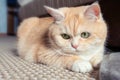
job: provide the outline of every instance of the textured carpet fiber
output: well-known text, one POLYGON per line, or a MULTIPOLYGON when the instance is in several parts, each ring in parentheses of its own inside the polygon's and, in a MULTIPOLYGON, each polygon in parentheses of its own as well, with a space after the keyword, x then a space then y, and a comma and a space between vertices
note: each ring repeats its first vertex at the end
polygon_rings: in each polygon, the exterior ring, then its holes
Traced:
POLYGON ((62 68, 49 67, 45 65, 41 64, 36 64, 27 62, 20 58, 17 54, 16 46, 17 40, 15 37, 5 36, 7 37, 0 37, 0 80, 97 80, 95 79, 97 74, 96 71, 90 74, 89 73, 85 73, 85 74, 73 72, 62 68))

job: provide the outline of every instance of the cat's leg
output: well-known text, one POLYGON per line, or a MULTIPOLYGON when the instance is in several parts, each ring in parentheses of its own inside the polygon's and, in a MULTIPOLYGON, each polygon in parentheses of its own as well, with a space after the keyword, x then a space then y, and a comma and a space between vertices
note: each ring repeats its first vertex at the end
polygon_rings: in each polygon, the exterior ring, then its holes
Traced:
POLYGON ((63 67, 71 70, 77 72, 82 72, 83 73, 92 71, 93 68, 92 67, 91 63, 88 61, 86 61, 82 59, 79 58, 81 57, 73 55, 69 56, 70 55, 67 56, 63 55, 65 56, 59 55, 55 55, 49 54, 51 55, 46 54, 48 55, 43 54, 39 54, 39 58, 38 59, 39 61, 37 62, 41 62, 45 64, 54 66, 59 67, 63 67))
POLYGON ((90 63, 91 63, 93 67, 98 68, 99 68, 99 66, 103 58, 103 53, 98 53, 92 57, 90 61, 90 63))
POLYGON ((29 62, 33 62, 31 63, 36 62, 34 55, 35 54, 31 54, 31 52, 34 52, 30 50, 28 53, 27 52, 24 59, 29 62))
POLYGON ((36 64, 37 60, 37 56, 36 58, 37 51, 37 47, 36 46, 32 46, 34 47, 31 47, 27 53, 25 55, 24 59, 29 62, 35 62, 36 64))
POLYGON ((79 72, 84 73, 89 72, 93 70, 91 63, 88 61, 81 59, 80 56, 77 56, 73 55, 71 56, 67 57, 69 56, 65 57, 64 56, 64 61, 65 63, 63 64, 66 64, 66 67, 71 70, 77 72, 79 72))

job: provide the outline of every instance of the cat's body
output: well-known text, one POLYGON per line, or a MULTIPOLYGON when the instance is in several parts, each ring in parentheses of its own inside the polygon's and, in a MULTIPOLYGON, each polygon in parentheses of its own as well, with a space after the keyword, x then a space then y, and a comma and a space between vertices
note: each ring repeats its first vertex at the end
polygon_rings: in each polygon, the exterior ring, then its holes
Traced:
POLYGON ((32 62, 37 62, 58 67, 62 67, 70 69, 77 72, 88 72, 90 71, 100 63, 103 57, 104 49, 104 45, 106 38, 107 32, 107 28, 105 23, 101 15, 98 4, 94 4, 91 6, 87 6, 67 8, 60 8, 59 10, 47 7, 46 8, 49 14, 50 14, 54 17, 40 18, 35 18, 37 17, 26 19, 20 26, 18 32, 18 39, 19 37, 18 44, 18 51, 20 56, 26 60, 32 62), (95 12, 90 11, 93 9, 95 12))

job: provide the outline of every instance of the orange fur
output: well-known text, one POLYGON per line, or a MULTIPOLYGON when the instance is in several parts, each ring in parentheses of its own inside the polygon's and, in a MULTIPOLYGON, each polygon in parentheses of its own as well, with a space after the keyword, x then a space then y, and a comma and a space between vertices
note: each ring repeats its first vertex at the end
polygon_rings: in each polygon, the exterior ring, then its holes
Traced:
MULTIPOLYGON (((101 13, 98 19, 94 18, 92 20, 88 19, 84 14, 86 13, 84 13, 90 5, 86 6, 85 6, 66 8, 68 7, 58 9, 58 12, 54 12, 54 9, 49 8, 46 10, 53 10, 53 12, 49 11, 47 11, 51 13, 53 17, 41 18, 37 18, 35 17, 24 20, 19 27, 18 32, 18 51, 20 56, 26 60, 33 62, 43 63, 51 66, 52 65, 54 66, 67 68, 77 72, 88 72, 92 70, 91 64, 94 67, 96 67, 97 63, 98 65, 102 59, 104 50, 104 44, 106 39, 107 33, 107 29, 106 24, 102 18, 101 13), (84 32, 86 31, 91 33, 91 36, 87 39, 81 38, 80 36, 82 32, 84 32), (70 35, 71 35, 71 39, 67 40, 63 39, 61 36, 62 33, 66 33, 70 35), (72 44, 77 44, 78 46, 78 50, 74 49, 71 45, 72 44), (94 56, 100 57, 98 62, 95 62, 96 59, 94 56), (55 14, 59 15, 61 16, 56 16, 55 14), (60 21, 54 21, 56 20, 62 20, 60 21), (59 18, 60 19, 55 19, 55 18, 59 18), (59 13, 60 10, 60 15, 59 13), (96 56, 99 55, 101 56, 96 56), (95 58, 95 59, 92 59, 93 58, 95 58), (83 66, 85 67, 81 67, 82 66, 83 66), (63 18, 64 16, 64 20, 63 18)), ((97 6, 95 9, 99 9, 97 6)))

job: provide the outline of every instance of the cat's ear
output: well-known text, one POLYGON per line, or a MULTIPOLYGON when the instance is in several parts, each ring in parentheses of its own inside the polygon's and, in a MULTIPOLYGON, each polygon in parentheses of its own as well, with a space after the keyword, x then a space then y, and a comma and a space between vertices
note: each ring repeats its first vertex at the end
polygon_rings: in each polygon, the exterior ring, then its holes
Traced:
POLYGON ((87 8, 84 14, 86 18, 93 20, 99 19, 100 15, 101 12, 100 7, 98 3, 99 2, 96 2, 94 3, 87 8))
POLYGON ((44 7, 47 11, 55 20, 56 21, 60 21, 64 19, 64 14, 60 11, 57 9, 52 8, 47 6, 44 6, 44 7))

